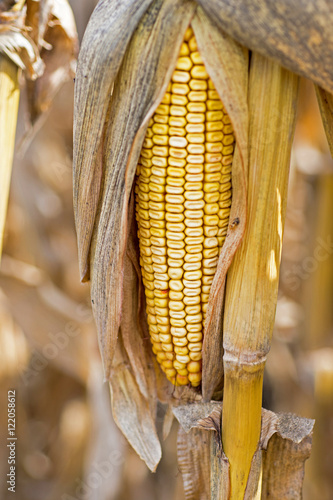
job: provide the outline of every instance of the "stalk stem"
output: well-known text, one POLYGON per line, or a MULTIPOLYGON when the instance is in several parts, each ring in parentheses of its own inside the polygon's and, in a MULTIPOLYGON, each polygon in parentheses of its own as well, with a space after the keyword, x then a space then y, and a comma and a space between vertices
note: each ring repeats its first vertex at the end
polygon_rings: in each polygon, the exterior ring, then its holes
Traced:
POLYGON ((0 137, 0 226, 0 261, 1 259, 4 231, 7 209, 9 191, 14 150, 17 119, 20 92, 18 82, 18 75, 19 69, 11 60, 0 53, 0 122, 1 126, 0 137))

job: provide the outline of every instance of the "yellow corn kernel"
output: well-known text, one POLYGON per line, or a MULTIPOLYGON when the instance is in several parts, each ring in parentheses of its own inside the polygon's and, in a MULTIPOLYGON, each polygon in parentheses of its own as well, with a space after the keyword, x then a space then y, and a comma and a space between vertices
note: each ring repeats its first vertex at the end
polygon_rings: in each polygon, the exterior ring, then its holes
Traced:
POLYGON ((192 29, 188 27, 168 90, 149 123, 136 173, 135 194, 142 277, 145 290, 147 318, 153 352, 167 377, 173 384, 180 386, 191 384, 194 388, 201 385, 202 347, 204 335, 204 321, 207 312, 210 290, 216 270, 219 255, 227 233, 231 203, 231 169, 234 147, 234 138, 232 125, 213 83, 210 79, 200 55, 192 29))

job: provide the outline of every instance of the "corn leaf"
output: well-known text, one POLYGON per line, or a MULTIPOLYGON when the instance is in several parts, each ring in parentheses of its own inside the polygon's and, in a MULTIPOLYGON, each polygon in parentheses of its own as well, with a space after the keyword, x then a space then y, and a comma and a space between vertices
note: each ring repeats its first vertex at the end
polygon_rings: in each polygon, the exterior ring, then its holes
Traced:
POLYGON ((198 0, 199 3, 218 27, 247 47, 261 54, 274 59, 289 70, 310 79, 329 92, 333 92, 333 3, 322 0, 311 0, 311 2, 282 0, 221 0, 198 0))
MULTIPOLYGON (((275 500, 285 499, 290 500, 296 500, 301 498, 305 461, 310 455, 314 421, 291 414, 276 414, 262 408, 261 419, 261 433, 258 448, 253 459, 244 497, 244 500, 253 500, 271 498, 275 500), (258 481, 262 481, 262 497, 258 489, 258 481), (260 478, 262 468, 262 480, 260 478)), ((221 500, 228 500, 230 496, 230 469, 228 460, 223 450, 221 440, 221 425, 222 403, 211 403, 207 404, 195 404, 174 408, 173 411, 180 424, 180 430, 178 436, 178 459, 184 482, 185 496, 187 500, 199 500, 210 498, 221 500), (208 465, 211 469, 210 478, 205 469, 207 462, 207 452, 211 453, 208 465), (204 490, 206 497, 202 494, 204 490)))
MULTIPOLYGON (((119 328, 121 311, 123 300, 122 294, 123 284, 123 260, 126 244, 129 199, 132 188, 134 176, 148 122, 163 96, 174 69, 184 33, 191 18, 196 5, 191 1, 172 0, 168 2, 157 1, 149 10, 140 23, 131 41, 115 82, 110 111, 110 118, 106 130, 103 160, 105 168, 103 176, 98 220, 95 227, 91 252, 92 282, 92 301, 99 334, 105 373, 109 375, 119 328)), ((85 220, 85 214, 77 213, 80 223, 85 220)))
POLYGON ((113 415, 116 423, 134 449, 145 462, 151 471, 155 471, 162 455, 161 446, 156 432, 155 423, 150 411, 149 403, 143 398, 136 381, 128 359, 124 350, 121 340, 119 340, 117 347, 117 352, 110 380, 112 407, 113 415))
POLYGON ((89 279, 89 268, 88 257, 98 202, 101 172, 101 159, 98 153, 115 78, 118 72, 130 39, 141 18, 153 0, 130 0, 126 2, 119 0, 115 2, 100 1, 91 17, 83 39, 78 62, 75 90, 74 143, 74 209, 78 239, 80 272, 82 281, 89 279))
POLYGON ((5 54, 20 68, 25 71, 28 77, 34 80, 40 76, 41 76, 44 70, 44 66, 37 47, 31 38, 25 33, 14 26, 4 25, 0 25, 0 52, 5 54))
POLYGON ((314 421, 310 419, 301 418, 290 414, 285 414, 275 415, 270 412, 263 412, 263 427, 274 418, 276 419, 274 435, 273 433, 268 441, 266 436, 265 450, 263 453, 263 477, 262 500, 270 499, 275 500, 283 499, 288 500, 296 500, 302 498, 302 489, 304 474, 305 461, 309 458, 311 450, 314 421))
POLYGON ((9 191, 14 151, 15 139, 17 116, 20 92, 18 82, 18 69, 16 65, 5 56, 0 53, 0 121, 1 125, 0 142, 0 149, 1 153, 0 158, 0 261, 2 251, 4 230, 7 210, 7 206, 9 191))

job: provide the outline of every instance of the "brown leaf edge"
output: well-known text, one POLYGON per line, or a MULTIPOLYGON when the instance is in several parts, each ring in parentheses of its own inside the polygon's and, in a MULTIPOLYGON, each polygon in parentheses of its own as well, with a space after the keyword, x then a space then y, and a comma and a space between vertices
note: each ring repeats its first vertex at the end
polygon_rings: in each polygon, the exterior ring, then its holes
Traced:
MULTIPOLYGON (((290 414, 276 414, 262 408, 262 424, 259 448, 253 458, 252 465, 245 496, 245 500, 253 500, 256 496, 262 466, 262 498, 295 500, 301 499, 305 460, 310 457, 314 420, 303 418, 290 414)), ((222 403, 216 402, 206 404, 198 403, 180 407, 174 409, 174 414, 180 424, 178 454, 178 458, 180 469, 183 475, 185 495, 186 500, 203 500, 202 491, 210 491, 211 498, 219 498, 227 500, 230 492, 229 475, 229 462, 223 451, 221 440, 221 425, 222 403), (204 434, 193 434, 193 429, 199 429, 203 431, 214 431, 211 438, 211 442, 207 444, 207 438, 203 441, 204 434), (207 473, 207 448, 210 448, 211 458, 207 473), (195 466, 196 474, 190 474, 195 466), (204 485, 206 481, 210 486, 204 485)))

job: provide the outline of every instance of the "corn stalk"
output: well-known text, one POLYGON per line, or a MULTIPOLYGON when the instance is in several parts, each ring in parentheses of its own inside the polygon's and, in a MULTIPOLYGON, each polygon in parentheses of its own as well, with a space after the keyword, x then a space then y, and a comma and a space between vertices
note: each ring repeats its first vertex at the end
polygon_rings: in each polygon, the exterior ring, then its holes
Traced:
POLYGON ((1 153, 0 158, 0 261, 2 251, 4 230, 7 208, 9 189, 14 151, 16 128, 18 108, 20 92, 18 82, 18 78, 19 68, 10 60, 7 57, 0 54, 0 122, 1 126, 0 143, 0 149, 1 153))
POLYGON ((227 282, 224 327, 224 359, 225 381, 222 423, 222 438, 224 450, 230 462, 231 478, 231 498, 235 500, 243 498, 254 453, 257 449, 260 435, 263 374, 267 354, 269 350, 274 322, 277 297, 283 230, 286 206, 290 151, 294 130, 298 88, 298 78, 275 63, 255 54, 251 62, 249 92, 250 122, 250 155, 248 181, 248 220, 244 238, 229 271, 227 282))
MULTIPOLYGON (((299 74, 305 75, 330 92, 333 87, 329 52, 322 50, 321 32, 331 41, 331 32, 324 21, 327 13, 316 0, 319 16, 315 18, 299 3, 287 19, 282 13, 284 2, 275 3, 270 0, 236 2, 220 0, 155 0, 119 2, 101 1, 92 16, 82 44, 76 81, 74 147, 74 203, 82 282, 91 279, 91 295, 106 378, 110 381, 113 411, 119 427, 151 470, 155 471, 161 452, 155 422, 156 399, 168 403, 182 426, 179 439, 179 460, 184 479, 186 499, 206 499, 210 489, 212 498, 259 498, 262 490, 267 497, 278 491, 281 498, 292 498, 287 491, 297 476, 296 499, 300 497, 304 462, 309 454, 313 422, 278 417, 261 409, 263 370, 270 345, 276 305, 290 153, 295 121, 299 74), (168 88, 188 25, 193 29, 202 60, 232 123, 236 141, 232 170, 232 202, 227 235, 220 254, 207 305, 202 350, 202 385, 198 376, 194 388, 171 389, 157 364, 147 339, 150 330, 155 337, 160 331, 150 317, 147 324, 145 290, 152 309, 155 304, 156 281, 169 282, 166 275, 156 280, 149 262, 142 257, 152 244, 137 237, 133 191, 136 170, 145 186, 135 186, 143 198, 155 182, 147 171, 141 176, 142 153, 148 155, 155 114, 168 88), (207 480, 208 441, 204 432, 190 434, 192 427, 216 432, 218 443, 212 453, 212 489, 199 483, 207 480), (275 462, 291 463, 296 454, 299 459, 293 476, 279 490, 273 468, 275 462), (298 29, 298 18, 313 30, 311 51, 304 42, 304 31, 298 29), (139 245, 141 244, 141 264, 146 264, 145 275, 140 269, 139 245), (223 416, 221 424, 222 404, 217 402, 221 398, 224 377, 223 416), (300 436, 291 432, 293 424, 300 428, 300 436), (219 405, 213 419, 210 404, 219 405), (288 441, 279 453, 280 439, 288 441), (223 476, 224 492, 221 493, 219 478, 223 476), (224 309, 224 293, 227 270, 228 276, 224 309), (274 432, 280 437, 270 442, 274 432), (261 460, 262 450, 266 450, 265 460, 261 460), (193 463, 198 481, 193 479, 193 463)), ((158 361, 173 361, 171 352, 156 344, 153 349, 158 361)), ((143 220, 150 221, 148 195, 143 220)), ((166 373, 174 383, 175 371, 166 373)), ((161 224, 161 237, 168 239, 161 224)), ((163 284, 162 291, 169 293, 167 285, 163 284)), ((172 347, 168 336, 164 343, 172 347)), ((185 372, 188 366, 177 368, 185 372)))

